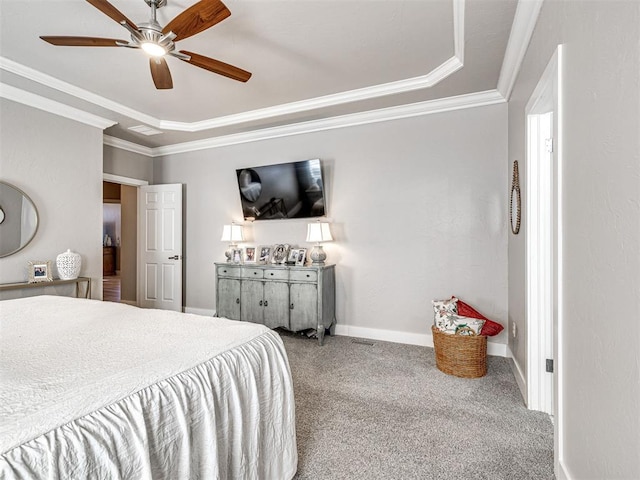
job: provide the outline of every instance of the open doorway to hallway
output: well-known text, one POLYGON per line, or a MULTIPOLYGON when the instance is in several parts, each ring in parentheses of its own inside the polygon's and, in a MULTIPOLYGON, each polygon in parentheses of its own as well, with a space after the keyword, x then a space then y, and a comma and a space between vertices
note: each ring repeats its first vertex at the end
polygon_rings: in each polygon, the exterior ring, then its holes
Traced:
POLYGON ((136 287, 137 263, 137 187, 108 181, 103 181, 103 230, 102 234, 103 252, 103 300, 108 301, 137 304, 136 287))
POLYGON ((557 473, 564 456, 564 422, 562 314, 563 309, 562 274, 562 246, 563 242, 562 197, 562 58, 563 48, 560 44, 550 60, 530 98, 525 110, 527 117, 527 175, 528 209, 526 223, 527 247, 527 343, 528 353, 527 404, 530 409, 540 410, 554 416, 554 435, 555 469, 557 473))

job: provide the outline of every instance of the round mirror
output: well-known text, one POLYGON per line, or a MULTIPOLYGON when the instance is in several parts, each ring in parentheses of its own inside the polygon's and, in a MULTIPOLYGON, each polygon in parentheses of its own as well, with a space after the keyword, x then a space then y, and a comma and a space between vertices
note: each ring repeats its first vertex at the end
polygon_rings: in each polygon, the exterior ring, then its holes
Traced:
POLYGON ((514 161, 512 183, 510 201, 510 214, 511 230, 513 234, 518 234, 520 229, 521 217, 521 199, 519 183, 518 161, 514 161))
POLYGON ((17 252, 26 246, 34 238, 38 225, 38 215, 36 207, 28 196, 18 188, 4 182, 0 181, 0 257, 5 257, 17 252))
POLYGON ((238 174, 238 181, 241 194, 247 201, 254 202, 258 199, 262 190, 261 180, 256 171, 252 169, 242 169, 238 174))

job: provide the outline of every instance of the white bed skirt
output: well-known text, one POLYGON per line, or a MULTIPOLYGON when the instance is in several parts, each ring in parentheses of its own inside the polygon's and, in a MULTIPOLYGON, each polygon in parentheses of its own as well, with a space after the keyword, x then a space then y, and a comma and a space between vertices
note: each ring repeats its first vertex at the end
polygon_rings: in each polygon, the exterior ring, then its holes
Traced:
MULTIPOLYGON (((207 342, 201 340, 210 334, 215 347, 213 356, 163 378, 154 378, 166 367, 127 371, 126 378, 115 377, 127 393, 122 398, 95 408, 95 399, 87 399, 82 388, 64 393, 60 399, 60 420, 38 418, 38 405, 50 412, 55 399, 47 397, 47 386, 51 379, 62 378, 61 374, 41 372, 42 378, 18 380, 16 374, 33 371, 6 360, 6 354, 31 344, 35 347, 21 355, 21 361, 39 354, 34 342, 47 342, 32 330, 43 322, 35 321, 25 329, 32 337, 20 340, 25 344, 17 347, 9 342, 18 342, 16 332, 6 328, 16 328, 16 312, 33 312, 31 304, 20 299, 16 309, 9 308, 10 301, 0 302, 2 337, 2 389, 0 393, 2 420, 2 455, 0 459, 0 478, 13 479, 242 479, 291 479, 296 472, 295 411, 290 370, 282 342, 278 335, 267 329, 254 331, 237 322, 173 313, 167 317, 175 330, 175 321, 187 322, 179 328, 193 329, 201 341, 193 339, 195 351, 207 342), (31 384, 39 399, 29 406, 24 391, 12 396, 11 386, 31 384), (149 376, 148 385, 128 391, 140 382, 140 375, 149 376), (234 332, 231 342, 218 339, 227 330, 234 332), (19 410, 34 413, 20 419, 19 410)), ((82 301, 82 308, 105 304, 88 300, 65 299, 61 305, 57 299, 36 305, 37 311, 44 315, 51 304, 68 315, 82 301)), ((137 335, 146 322, 154 322, 152 312, 118 304, 116 310, 120 317, 141 312, 148 318, 134 321, 130 334, 137 335)), ((157 342, 164 337, 168 344, 173 344, 161 331, 163 321, 159 321, 157 334, 146 333, 145 341, 157 342)), ((180 357, 179 365, 192 361, 189 354, 172 353, 170 347, 166 355, 180 357)), ((110 325, 121 330, 128 323, 120 318, 110 325)), ((77 337, 80 321, 73 320, 73 336, 77 337)), ((35 363, 40 370, 46 359, 38 358, 35 363)), ((108 342, 98 342, 108 348, 108 342)))

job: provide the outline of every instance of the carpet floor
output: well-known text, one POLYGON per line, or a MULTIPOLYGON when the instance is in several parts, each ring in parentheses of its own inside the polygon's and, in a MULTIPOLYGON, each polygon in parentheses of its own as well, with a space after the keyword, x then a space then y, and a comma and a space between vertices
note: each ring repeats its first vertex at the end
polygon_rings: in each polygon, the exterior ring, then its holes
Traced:
POLYGON ((531 479, 540 480, 553 479, 553 426, 548 415, 526 409, 506 358, 488 356, 488 375, 478 379, 463 379, 443 374, 436 367, 432 348, 373 341, 373 345, 354 343, 350 337, 325 337, 325 346, 319 347, 316 340, 292 333, 281 332, 292 370, 296 405, 296 423, 299 460, 296 480, 350 479, 421 479, 454 480, 475 479, 508 480, 531 479))

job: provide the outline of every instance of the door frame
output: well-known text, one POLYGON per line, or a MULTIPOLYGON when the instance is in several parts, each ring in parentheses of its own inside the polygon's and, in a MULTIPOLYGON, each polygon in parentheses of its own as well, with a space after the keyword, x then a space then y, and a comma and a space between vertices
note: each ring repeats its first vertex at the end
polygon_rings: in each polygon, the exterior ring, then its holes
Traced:
POLYGON ((121 176, 105 173, 103 173, 103 181, 119 184, 137 187, 142 186, 149 185, 149 182, 145 180, 141 180, 133 178, 121 176))
POLYGON ((559 45, 547 65, 525 108, 527 136, 527 180, 528 210, 526 218, 526 264, 527 368, 527 406, 531 409, 545 411, 554 415, 554 470, 558 476, 563 458, 563 417, 564 407, 563 384, 563 336, 562 241, 563 237, 562 196, 562 126, 563 122, 562 101, 563 84, 562 79, 563 46, 559 45), (548 112, 552 113, 551 135, 553 139, 551 167, 546 173, 551 176, 546 195, 539 195, 538 176, 544 172, 537 163, 537 150, 542 142, 534 142, 535 128, 541 126, 539 122, 548 112), (551 352, 554 365, 551 381, 544 367, 545 352, 551 352), (533 205, 542 201, 542 210, 549 212, 551 218, 536 216, 533 205), (549 315, 541 325, 537 320, 539 312, 546 309, 549 315), (546 238, 540 243, 540 232, 547 233, 546 238), (537 268, 542 264, 542 272, 537 268))

